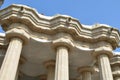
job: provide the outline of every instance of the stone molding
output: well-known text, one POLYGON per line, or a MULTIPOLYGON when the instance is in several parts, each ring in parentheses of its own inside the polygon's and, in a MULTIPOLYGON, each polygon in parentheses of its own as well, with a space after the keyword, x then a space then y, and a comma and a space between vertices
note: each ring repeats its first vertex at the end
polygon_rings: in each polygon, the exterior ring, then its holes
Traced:
POLYGON ((120 55, 114 55, 112 59, 110 60, 111 64, 110 62, 111 66, 120 66, 120 55))
POLYGON ((114 77, 120 77, 120 55, 119 54, 115 54, 111 60, 110 59, 111 63, 110 62, 112 69, 112 73, 114 77))
POLYGON ((89 72, 94 73, 95 71, 93 67, 89 66, 82 66, 84 67, 80 67, 79 66, 78 71, 80 74, 84 72, 89 72))
POLYGON ((61 39, 54 40, 53 43, 53 47, 55 50, 59 47, 61 46, 66 47, 67 47, 70 52, 73 46, 74 48, 74 45, 71 40, 63 38, 59 38, 61 39))
POLYGON ((44 62, 44 64, 47 69, 50 65, 51 66, 55 67, 55 60, 51 60, 44 62))
POLYGON ((116 71, 112 72, 113 76, 114 77, 120 77, 120 71, 116 71))
POLYGON ((112 49, 111 49, 107 47, 103 47, 105 46, 97 48, 96 48, 92 54, 94 58, 97 58, 99 55, 104 54, 108 55, 109 58, 113 57, 113 54, 112 49))
POLYGON ((6 31, 6 39, 9 41, 11 38, 16 37, 17 37, 23 40, 23 43, 26 44, 28 43, 30 37, 28 33, 23 29, 18 28, 16 27, 22 26, 26 26, 24 25, 19 23, 15 23, 15 24, 10 25, 10 28, 12 26, 17 28, 13 28, 6 31))
POLYGON ((0 17, 1 21, 0 22, 5 30, 6 30, 6 27, 12 23, 14 23, 19 22, 24 24, 28 26, 30 30, 34 31, 39 33, 39 32, 47 34, 55 34, 59 32, 66 32, 72 35, 72 37, 78 40, 91 42, 91 43, 100 41, 104 41, 103 40, 108 42, 111 43, 111 44, 114 49, 118 46, 119 40, 120 42, 119 35, 120 35, 118 30, 107 25, 98 24, 92 25, 94 26, 90 28, 88 27, 83 26, 85 25, 80 24, 80 22, 76 19, 69 16, 62 15, 58 15, 51 17, 47 17, 38 13, 36 10, 31 8, 27 6, 21 5, 16 5, 14 4, 0 11, 0 17), (67 22, 70 17, 69 26, 65 24, 69 22, 67 22))
POLYGON ((5 40, 5 35, 4 34, 0 34, 0 47, 6 45, 5 40))

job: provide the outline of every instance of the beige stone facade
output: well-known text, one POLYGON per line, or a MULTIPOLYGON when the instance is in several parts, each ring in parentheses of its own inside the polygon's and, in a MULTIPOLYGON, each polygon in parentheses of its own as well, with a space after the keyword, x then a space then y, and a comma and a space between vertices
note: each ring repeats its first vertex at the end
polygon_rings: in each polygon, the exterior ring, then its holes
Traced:
POLYGON ((119 53, 115 53, 113 50, 119 47, 120 39, 120 34, 118 30, 107 25, 103 24, 97 24, 90 26, 85 25, 81 24, 78 20, 69 16, 63 15, 58 15, 50 17, 39 14, 36 10, 27 6, 21 5, 16 5, 14 4, 0 11, 0 23, 5 32, 0 34, 0 80, 120 80, 120 55, 119 53))

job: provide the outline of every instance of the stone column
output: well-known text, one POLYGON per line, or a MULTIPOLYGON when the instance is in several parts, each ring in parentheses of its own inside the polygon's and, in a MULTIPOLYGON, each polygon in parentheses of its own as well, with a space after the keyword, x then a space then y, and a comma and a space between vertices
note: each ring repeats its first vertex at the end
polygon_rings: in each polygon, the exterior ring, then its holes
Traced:
POLYGON ((113 80, 113 77, 110 64, 109 57, 113 56, 112 55, 112 50, 110 48, 106 47, 102 47, 95 49, 94 57, 95 56, 97 58, 99 66, 100 76, 100 80, 113 80))
POLYGON ((113 73, 114 80, 120 80, 120 54, 114 54, 114 55, 111 60, 112 73, 113 73))
POLYGON ((78 68, 78 70, 82 77, 82 80, 92 80, 92 78, 93 68, 89 66, 84 66, 86 67, 82 67, 78 68))
POLYGON ((73 45, 71 37, 69 34, 62 33, 58 33, 57 38, 56 36, 57 39, 53 41, 53 47, 56 51, 56 58, 55 73, 55 80, 69 80, 69 54, 71 53, 73 46, 74 48, 74 43, 73 45))
POLYGON ((20 56, 21 52, 22 46, 23 41, 21 39, 17 38, 12 38, 14 39, 11 39, 9 46, 6 53, 4 61, 1 68, 0 75, 0 80, 15 80, 16 73, 17 69, 20 56))
POLYGON ((47 80, 54 80, 55 78, 55 61, 54 60, 50 60, 46 62, 45 61, 45 65, 47 69, 47 80))
POLYGON ((55 74, 55 80, 69 80, 69 71, 68 58, 68 48, 63 46, 58 46, 60 47, 57 47, 56 61, 56 65, 55 74))
POLYGON ((107 55, 105 54, 100 55, 98 56, 99 66, 100 72, 100 76, 102 80, 113 80, 112 72, 111 69, 109 59, 107 55))
POLYGON ((9 27, 13 28, 11 29, 6 32, 6 38, 9 39, 10 43, 9 41, 9 45, 4 59, 0 72, 0 80, 15 80, 16 75, 18 66, 21 53, 23 42, 24 44, 27 39, 28 41, 29 36, 25 31, 21 29, 14 28, 11 27, 17 27, 21 26, 24 27, 25 25, 14 23, 16 24, 13 24, 9 27))

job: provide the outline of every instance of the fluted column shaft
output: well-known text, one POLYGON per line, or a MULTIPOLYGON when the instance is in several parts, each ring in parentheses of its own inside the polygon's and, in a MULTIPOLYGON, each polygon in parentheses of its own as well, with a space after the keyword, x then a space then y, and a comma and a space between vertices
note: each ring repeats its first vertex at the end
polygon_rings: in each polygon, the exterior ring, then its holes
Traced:
POLYGON ((54 60, 50 60, 46 62, 45 61, 45 65, 47 69, 47 80, 54 80, 55 78, 55 61, 54 60))
POLYGON ((17 38, 12 38, 8 47, 5 58, 4 59, 0 72, 0 80, 15 80, 17 69, 20 57, 22 47, 23 41, 21 39, 17 38))
POLYGON ((82 75, 82 80, 91 80, 91 72, 87 71, 85 72, 83 72, 82 75))
POLYGON ((55 76, 55 80, 69 80, 69 73, 68 60, 68 48, 60 46, 61 47, 57 47, 57 52, 56 59, 56 63, 55 76))
POLYGON ((48 76, 47 74, 47 80, 54 80, 55 76, 55 67, 53 66, 49 66, 48 69, 48 74, 47 72, 48 76))
POLYGON ((79 67, 78 70, 78 71, 82 77, 82 80, 92 80, 92 73, 94 72, 93 67, 89 66, 81 66, 83 67, 79 67))
POLYGON ((109 58, 106 54, 102 54, 98 56, 99 65, 100 73, 100 80, 113 80, 112 72, 111 69, 110 65, 109 58))

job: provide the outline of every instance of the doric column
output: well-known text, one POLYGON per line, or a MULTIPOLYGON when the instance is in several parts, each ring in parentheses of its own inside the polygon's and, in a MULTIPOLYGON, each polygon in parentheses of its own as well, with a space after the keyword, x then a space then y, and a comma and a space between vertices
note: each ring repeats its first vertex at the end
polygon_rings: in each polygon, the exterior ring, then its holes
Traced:
POLYGON ((54 60, 50 60, 46 62, 45 61, 45 65, 47 69, 47 80, 54 80, 55 78, 55 61, 54 60))
POLYGON ((84 66, 86 67, 82 67, 78 68, 78 70, 82 77, 82 80, 92 80, 92 75, 93 71, 94 71, 92 67, 88 66, 84 66))
MULTIPOLYGON (((113 53, 112 55, 112 49, 111 49, 107 46, 102 46, 104 47, 100 47, 96 49, 95 50, 95 51, 93 55, 94 55, 95 58, 96 56, 99 66, 100 76, 100 80, 113 80, 113 77, 110 64, 109 57, 112 57, 113 53)), ((104 45, 105 45, 105 44, 104 43, 104 45)))
POLYGON ((108 55, 104 54, 98 56, 99 66, 100 72, 100 76, 102 79, 103 80, 113 80, 113 78, 112 74, 109 60, 108 55))
POLYGON ((69 71, 68 58, 68 48, 63 46, 59 46, 61 47, 57 47, 56 61, 56 67, 55 71, 56 69, 55 74, 55 80, 69 80, 69 71))
POLYGON ((74 46, 70 38, 71 37, 63 33, 59 33, 58 37, 59 35, 59 38, 53 41, 53 46, 56 52, 56 57, 55 72, 55 80, 69 80, 69 54, 73 46, 74 46))
POLYGON ((17 70, 18 66, 21 53, 22 47, 22 45, 28 41, 29 37, 29 35, 25 32, 26 31, 17 27, 24 27, 25 25, 17 23, 13 23, 15 24, 12 24, 9 26, 11 29, 6 32, 6 38, 9 39, 9 45, 4 59, 0 72, 0 80, 15 80, 17 70), (15 28, 12 28, 13 26, 15 28))

